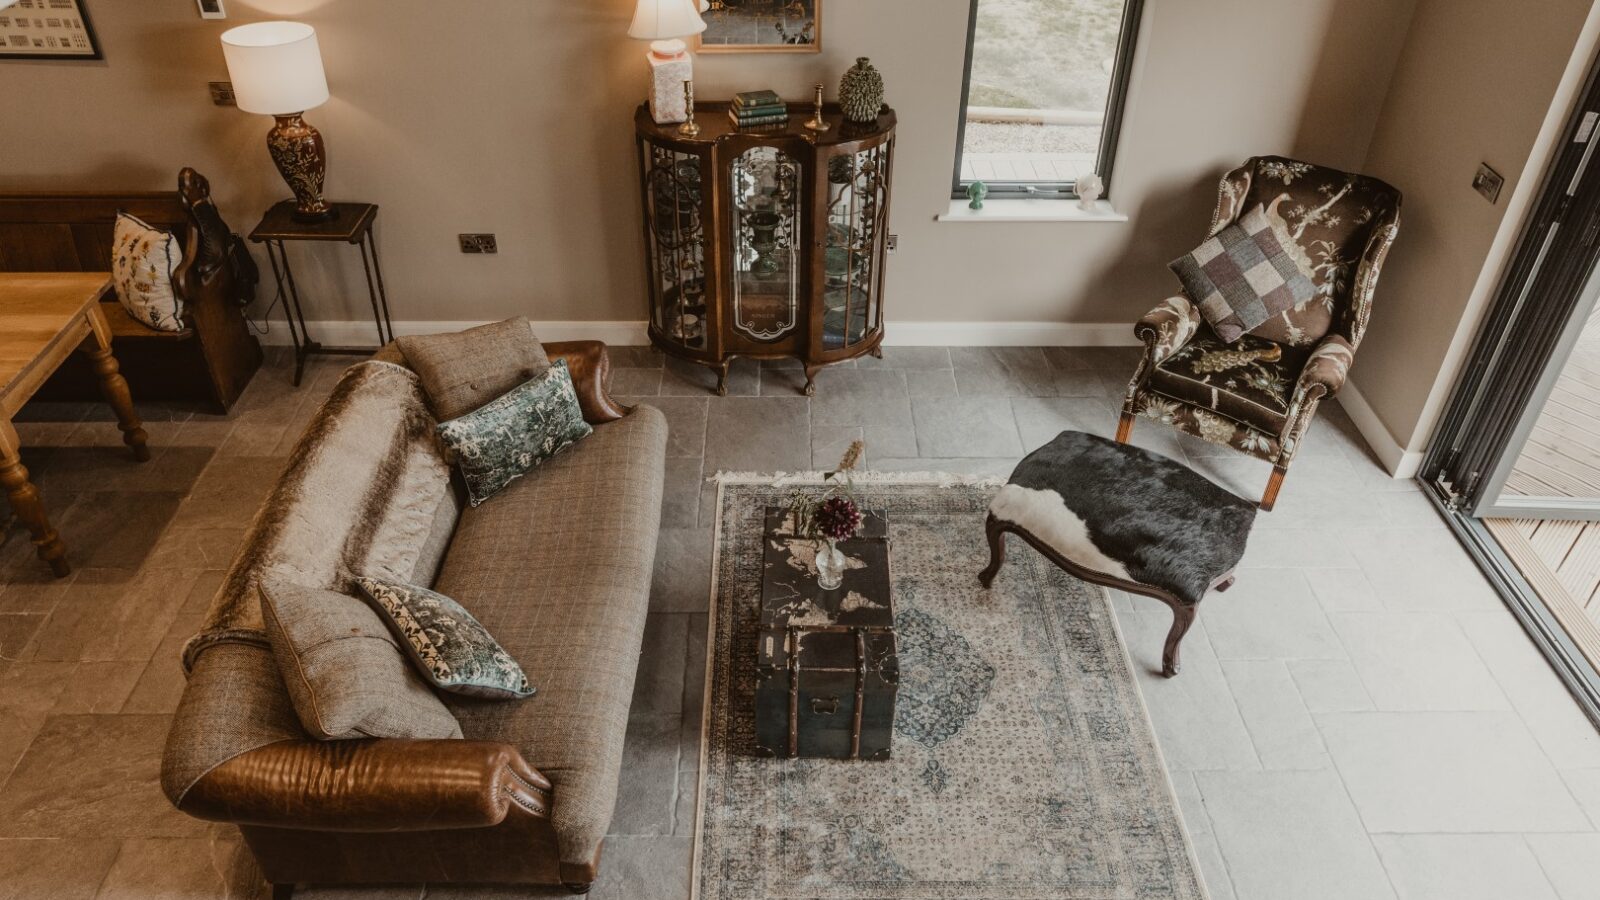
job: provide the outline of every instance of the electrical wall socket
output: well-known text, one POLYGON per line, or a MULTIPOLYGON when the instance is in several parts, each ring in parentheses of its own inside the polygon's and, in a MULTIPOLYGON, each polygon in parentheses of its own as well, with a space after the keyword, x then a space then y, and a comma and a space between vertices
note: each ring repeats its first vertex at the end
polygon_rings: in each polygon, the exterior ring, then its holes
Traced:
POLYGON ((1472 183, 1473 188, 1492 204, 1496 203, 1504 183, 1503 177, 1486 164, 1481 164, 1472 183))
POLYGON ((890 234, 886 241, 886 252, 890 254, 896 253, 898 248, 898 234, 890 234))
POLYGON ((223 4, 223 0, 196 0, 200 15, 203 19, 227 19, 227 14, 223 4))
POLYGON ((237 106, 236 97, 231 82, 223 81, 214 81, 208 83, 212 101, 216 106, 237 106))
POLYGON ((461 253, 484 254, 497 254, 497 247, 496 236, 491 233, 486 234, 458 234, 461 253))

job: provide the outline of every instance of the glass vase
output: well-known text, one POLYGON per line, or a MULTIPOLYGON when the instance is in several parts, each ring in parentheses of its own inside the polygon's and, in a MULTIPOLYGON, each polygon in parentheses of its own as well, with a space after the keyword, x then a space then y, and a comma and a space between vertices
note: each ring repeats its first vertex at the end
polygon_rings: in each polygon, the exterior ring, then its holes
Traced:
POLYGON ((841 586, 846 565, 845 554, 837 547, 836 540, 829 538, 820 542, 816 554, 816 564, 819 586, 825 590, 834 590, 841 586))

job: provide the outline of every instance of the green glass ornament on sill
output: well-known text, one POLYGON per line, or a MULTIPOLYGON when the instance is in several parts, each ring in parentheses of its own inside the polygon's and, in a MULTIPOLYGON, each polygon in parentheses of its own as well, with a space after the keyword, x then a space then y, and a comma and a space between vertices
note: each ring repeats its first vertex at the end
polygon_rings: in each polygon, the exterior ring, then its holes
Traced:
POLYGON ((984 201, 988 193, 988 187, 983 181, 974 181, 969 186, 966 192, 969 201, 969 208, 976 211, 982 210, 984 206, 984 201))
POLYGON ((878 70, 871 65, 869 58, 860 56, 852 68, 846 72, 841 81, 839 92, 840 106, 846 120, 855 123, 872 123, 876 121, 884 103, 885 89, 884 80, 878 70))

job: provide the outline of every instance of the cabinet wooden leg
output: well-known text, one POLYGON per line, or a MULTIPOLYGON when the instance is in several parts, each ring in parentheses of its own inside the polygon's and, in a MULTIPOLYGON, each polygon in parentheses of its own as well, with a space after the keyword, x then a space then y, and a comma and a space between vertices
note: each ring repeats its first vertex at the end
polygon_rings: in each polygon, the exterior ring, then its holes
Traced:
POLYGON ((807 365, 805 368, 806 381, 802 392, 808 397, 814 396, 816 391, 815 383, 815 379, 818 373, 822 370, 823 366, 813 366, 807 365))
POLYGON ((14 427, 8 422, 0 421, 0 488, 5 489, 10 506, 20 521, 28 528, 39 558, 47 563, 58 578, 70 575, 70 567, 65 556, 65 545, 48 519, 39 490, 29 481, 29 473, 20 460, 20 442, 14 427))
POLYGON ((140 461, 148 461, 151 457, 147 444, 147 435, 134 409, 130 391, 108 344, 103 346, 97 333, 93 343, 84 349, 92 363, 99 380, 102 394, 117 416, 119 429, 123 432, 123 442, 131 448, 136 459, 140 461))

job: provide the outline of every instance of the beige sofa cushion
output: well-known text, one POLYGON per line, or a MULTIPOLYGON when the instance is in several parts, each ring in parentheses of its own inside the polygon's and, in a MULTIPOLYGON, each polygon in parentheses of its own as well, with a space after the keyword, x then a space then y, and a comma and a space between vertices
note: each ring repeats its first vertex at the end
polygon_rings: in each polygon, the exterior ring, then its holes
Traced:
POLYGON ((273 652, 298 717, 309 735, 322 740, 377 738, 441 739, 461 737, 461 728, 455 718, 414 669, 379 616, 360 599, 325 589, 309 588, 279 579, 268 579, 261 584, 262 612, 273 652))
POLYGON ((409 365, 419 376, 434 416, 440 421, 455 419, 476 409, 547 370, 551 364, 525 316, 453 333, 401 337, 395 342, 409 365))
POLYGON ((667 426, 660 411, 642 406, 621 420, 597 426, 593 435, 506 488, 494 502, 464 511, 435 588, 466 607, 516 660, 537 676, 540 694, 523 702, 500 704, 445 697, 468 738, 511 742, 554 783, 553 819, 566 861, 591 860, 608 828, 616 798, 624 738, 646 616, 660 512, 667 426))

